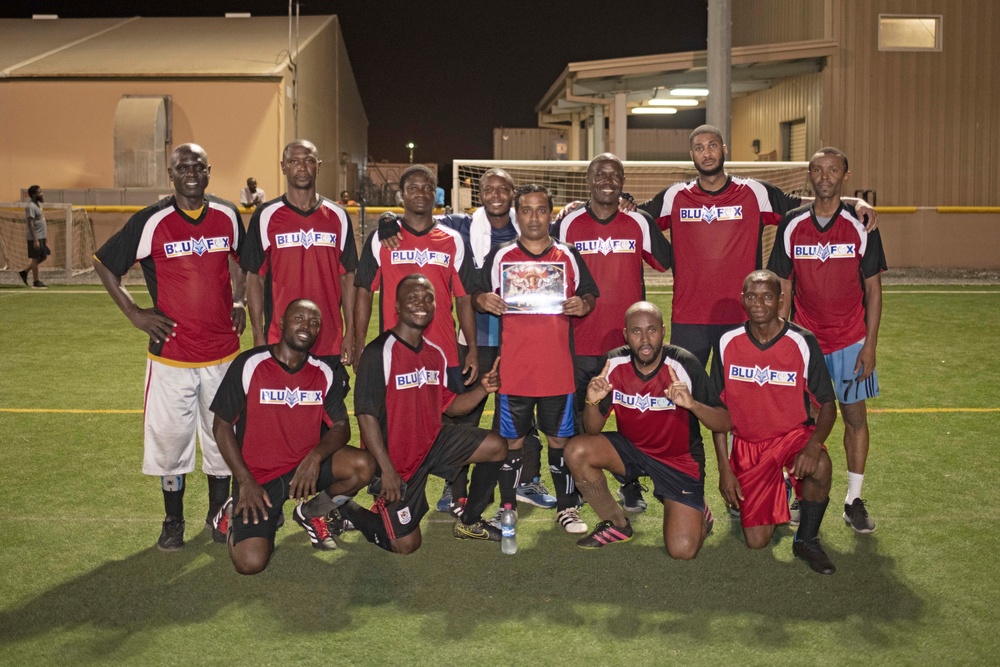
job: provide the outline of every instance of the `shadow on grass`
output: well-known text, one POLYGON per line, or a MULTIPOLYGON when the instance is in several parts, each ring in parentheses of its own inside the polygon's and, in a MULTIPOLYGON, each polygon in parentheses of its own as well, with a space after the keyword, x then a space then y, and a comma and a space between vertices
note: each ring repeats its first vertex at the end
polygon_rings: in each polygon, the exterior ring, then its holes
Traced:
POLYGON ((86 625, 99 630, 91 641, 73 644, 75 659, 107 656, 132 634, 157 628, 215 622, 220 613, 243 608, 292 633, 343 633, 370 623, 372 610, 411 617, 429 640, 452 641, 471 636, 480 624, 517 621, 569 630, 586 629, 590 636, 623 639, 643 635, 708 637, 719 618, 741 619, 725 630, 750 646, 779 647, 791 642, 795 624, 804 621, 857 623, 865 629, 851 640, 886 648, 895 641, 887 625, 921 620, 925 604, 894 574, 895 560, 879 553, 877 537, 858 538, 852 552, 829 552, 839 570, 833 577, 814 574, 802 562, 791 562, 791 538, 786 528, 769 548, 751 553, 731 533, 713 536, 694 562, 671 561, 661 546, 633 543, 584 552, 555 525, 548 529, 535 525, 515 557, 502 556, 497 545, 454 540, 447 522, 424 523, 424 547, 407 558, 376 549, 355 532, 341 538, 338 552, 317 554, 299 531, 284 529, 267 572, 252 578, 234 573, 224 548, 211 542, 207 529, 196 535, 180 553, 165 554, 152 547, 119 561, 113 561, 0 614, 0 646, 86 625))

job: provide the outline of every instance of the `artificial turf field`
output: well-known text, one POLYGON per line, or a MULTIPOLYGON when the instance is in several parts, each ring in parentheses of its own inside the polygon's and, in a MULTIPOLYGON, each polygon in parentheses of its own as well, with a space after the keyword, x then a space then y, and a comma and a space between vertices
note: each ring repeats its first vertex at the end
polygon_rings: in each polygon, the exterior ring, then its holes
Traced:
MULTIPOLYGON (((661 510, 654 504, 634 521, 632 542, 585 552, 553 522, 554 511, 522 507, 516 556, 502 556, 498 545, 454 540, 446 516, 432 511, 423 523, 423 548, 408 558, 385 553, 352 531, 335 552, 317 553, 293 522, 281 530, 269 569, 254 578, 235 574, 223 546, 214 544, 203 524, 206 478, 198 471, 188 479, 186 548, 168 555, 154 548, 163 514, 158 482, 141 474, 141 404, 145 343, 99 287, 35 289, 0 288, 0 446, 4 500, 0 517, 0 664, 332 664, 355 665, 783 664, 1000 664, 1000 590, 992 557, 1000 552, 998 505, 1000 388, 996 333, 1000 328, 1000 287, 886 287, 878 364, 883 397, 869 403, 872 445, 864 493, 878 530, 858 537, 840 520, 846 477, 839 421, 828 443, 834 466, 834 488, 820 537, 839 570, 832 576, 817 575, 791 556, 791 529, 780 528, 771 548, 751 553, 723 508, 709 439, 706 494, 716 516, 715 530, 694 562, 672 562, 661 543, 661 510)), ((650 298, 669 309, 668 288, 652 288, 650 298)), ((427 487, 432 507, 442 486, 436 479, 427 487)), ((592 528, 597 519, 587 506, 581 513, 592 528)), ((149 305, 149 295, 132 287, 141 305, 149 305)))

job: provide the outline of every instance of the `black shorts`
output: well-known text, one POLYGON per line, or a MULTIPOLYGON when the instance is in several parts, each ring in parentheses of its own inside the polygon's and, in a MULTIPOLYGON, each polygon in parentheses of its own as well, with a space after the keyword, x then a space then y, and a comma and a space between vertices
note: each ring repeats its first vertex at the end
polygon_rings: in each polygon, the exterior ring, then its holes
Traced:
MULTIPOLYGON (((232 543, 236 544, 245 539, 253 537, 265 537, 273 542, 277 529, 278 522, 284 503, 289 499, 290 483, 296 473, 295 469, 262 485, 271 502, 272 506, 268 511, 268 518, 254 525, 251 518, 249 523, 244 523, 242 517, 234 514, 231 521, 232 529, 232 543)), ((333 484, 335 480, 332 470, 332 456, 321 462, 319 475, 316 484, 317 491, 326 489, 333 484)), ((232 482, 233 509, 239 501, 240 493, 239 484, 234 476, 232 482)))
POLYGON ((487 430, 467 426, 446 424, 442 428, 422 463, 406 481, 406 490, 401 501, 387 504, 380 497, 371 509, 380 515, 390 539, 402 538, 418 529, 421 520, 429 508, 425 492, 427 477, 432 474, 447 480, 453 480, 491 432, 487 430))
POLYGON ((27 241, 27 253, 29 259, 35 259, 40 263, 44 261, 51 253, 51 250, 48 248, 46 239, 39 239, 39 248, 35 249, 34 241, 30 240, 27 241))
POLYGON ((576 434, 576 428, 572 394, 546 397, 529 397, 498 394, 500 435, 508 439, 516 439, 524 437, 536 423, 535 414, 537 405, 537 429, 548 436, 563 437, 570 437, 576 434))
POLYGON ((617 452, 625 467, 625 476, 613 475, 621 483, 643 476, 649 476, 653 483, 653 493, 660 501, 669 500, 700 510, 704 510, 704 480, 696 480, 668 465, 651 457, 637 448, 633 443, 616 431, 602 433, 610 442, 617 452))
POLYGON ((713 325, 691 324, 680 324, 671 322, 670 333, 670 344, 683 348, 694 355, 699 361, 702 366, 706 366, 708 362, 712 348, 717 345, 722 335, 740 325, 737 324, 713 325))

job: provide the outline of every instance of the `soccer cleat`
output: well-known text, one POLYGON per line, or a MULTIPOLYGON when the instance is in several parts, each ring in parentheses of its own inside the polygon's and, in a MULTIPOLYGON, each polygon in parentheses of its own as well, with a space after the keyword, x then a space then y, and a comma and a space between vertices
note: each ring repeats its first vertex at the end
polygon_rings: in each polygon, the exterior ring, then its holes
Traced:
POLYGON ((436 511, 444 513, 450 513, 453 499, 452 491, 450 485, 446 484, 442 494, 436 505, 436 511))
POLYGON ((501 541, 502 534, 500 529, 493 526, 485 521, 481 520, 473 524, 467 525, 457 520, 453 529, 453 536, 458 539, 466 539, 497 542, 501 541))
POLYGON ((714 526, 714 517, 712 512, 710 508, 706 502, 703 512, 703 514, 706 526, 706 530, 705 535, 709 535, 712 531, 714 526))
POLYGON ((624 510, 631 513, 639 513, 644 512, 647 508, 647 504, 642 495, 642 491, 648 491, 648 488, 640 484, 637 479, 631 480, 620 486, 618 493, 619 500, 624 510))
POLYGON ((869 517, 866 507, 866 502, 860 498, 856 498, 851 504, 845 504, 843 518, 846 524, 850 526, 856 533, 863 534, 874 532, 876 526, 874 521, 869 517))
POLYGON ((801 541, 796 538, 793 542, 793 552, 795 556, 804 560, 809 566, 814 571, 821 574, 833 574, 837 569, 820 545, 819 539, 815 538, 808 541, 801 541))
POLYGON ((790 518, 789 525, 793 527, 799 526, 800 520, 800 502, 796 497, 791 504, 789 509, 790 513, 790 518))
POLYGON ((231 525, 231 515, 233 503, 232 497, 229 497, 222 507, 212 516, 209 523, 212 530, 212 538, 215 543, 226 543, 228 538, 228 532, 231 525))
POLYGON ((337 545, 330 533, 326 522, 326 518, 322 516, 310 518, 305 517, 302 511, 303 505, 300 503, 293 512, 293 518, 306 532, 314 548, 328 551, 337 549, 337 545))
POLYGON ((589 549, 597 549, 616 542, 625 542, 631 540, 633 532, 630 522, 626 519, 626 525, 622 527, 615 526, 611 521, 602 521, 597 526, 589 535, 577 541, 577 545, 582 548, 589 549))
POLYGON ((586 533, 588 529, 587 524, 580 519, 577 507, 572 507, 559 511, 556 516, 556 522, 566 530, 566 532, 573 534, 581 534, 586 533))
POLYGON ((170 552, 179 550, 184 547, 184 534, 185 522, 183 518, 168 515, 163 522, 161 534, 156 545, 161 551, 170 552))
POLYGON ((328 513, 324 519, 326 523, 329 533, 334 536, 340 535, 351 530, 355 530, 353 523, 342 514, 338 508, 334 508, 328 513))
POLYGON ((728 513, 731 517, 736 519, 740 519, 741 513, 740 508, 732 505, 727 502, 726 507, 728 513))
POLYGON ((527 504, 546 509, 550 509, 556 506, 557 500, 540 481, 537 476, 529 483, 518 485, 516 489, 516 494, 518 502, 522 502, 527 504))
POLYGON ((47 289, 47 285, 43 282, 40 280, 36 280, 32 282, 32 287, 36 289, 47 289))
POLYGON ((18 272, 18 274, 25 286, 28 286, 28 282, 27 278, 28 272, 27 270, 23 270, 18 272))

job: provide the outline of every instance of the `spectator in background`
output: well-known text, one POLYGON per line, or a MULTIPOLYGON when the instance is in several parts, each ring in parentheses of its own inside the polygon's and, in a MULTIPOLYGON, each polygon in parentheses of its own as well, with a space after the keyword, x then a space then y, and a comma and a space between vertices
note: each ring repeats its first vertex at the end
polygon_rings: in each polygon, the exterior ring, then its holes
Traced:
POLYGON ((438 186, 435 191, 435 207, 444 207, 445 203, 445 191, 442 187, 438 186))
POLYGON ((38 266, 51 252, 47 245, 47 225, 41 205, 44 201, 44 195, 39 185, 33 185, 28 188, 29 201, 25 208, 27 252, 31 264, 26 268, 18 273, 23 283, 27 285, 27 275, 30 270, 33 277, 32 287, 38 289, 48 288, 39 278, 38 266))
POLYGON ((255 178, 251 177, 247 179, 247 187, 241 191, 240 202, 243 207, 255 209, 261 205, 266 201, 266 196, 264 191, 257 187, 257 182, 255 178))
POLYGON ((357 206, 357 202, 350 198, 349 190, 345 190, 340 193, 340 197, 338 201, 342 206, 357 206))

